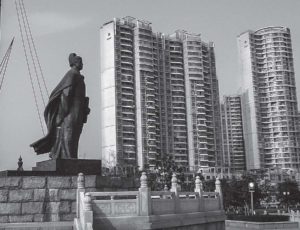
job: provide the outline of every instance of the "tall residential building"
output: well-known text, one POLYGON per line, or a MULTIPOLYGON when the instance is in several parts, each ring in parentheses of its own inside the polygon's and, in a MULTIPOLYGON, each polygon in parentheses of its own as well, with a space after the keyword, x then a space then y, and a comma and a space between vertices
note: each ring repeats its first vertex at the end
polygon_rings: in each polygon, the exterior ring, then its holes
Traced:
POLYGON ((119 19, 115 19, 103 25, 100 31, 101 69, 101 104, 102 117, 101 121, 102 151, 103 163, 114 166, 132 166, 136 165, 142 168, 146 165, 153 167, 164 155, 171 155, 178 165, 195 170, 199 168, 213 168, 218 164, 222 164, 222 144, 218 81, 216 75, 215 60, 213 43, 205 43, 201 41, 200 35, 191 34, 184 31, 177 31, 171 35, 166 35, 152 31, 151 23, 131 17, 127 17, 119 19))
POLYGON ((241 101, 241 96, 224 96, 223 101, 221 108, 222 112, 223 137, 224 155, 223 160, 224 158, 224 168, 230 173, 242 172, 246 170, 246 164, 244 143, 243 128, 243 123, 241 101))
POLYGON ((189 165, 191 170, 205 169, 209 169, 213 170, 217 167, 222 167, 222 145, 221 122, 219 96, 218 80, 216 74, 214 49, 214 45, 212 42, 208 43, 201 41, 200 35, 187 33, 186 31, 177 31, 169 37, 181 43, 183 48, 184 80, 185 92, 185 96, 187 123, 188 151, 189 151, 189 165))
POLYGON ((243 78, 243 97, 242 101, 243 107, 244 131, 247 165, 247 169, 270 168, 290 168, 299 169, 299 129, 297 126, 297 103, 291 38, 290 29, 283 27, 275 26, 260 29, 256 31, 248 31, 238 36, 239 57, 241 70, 241 75, 243 78))

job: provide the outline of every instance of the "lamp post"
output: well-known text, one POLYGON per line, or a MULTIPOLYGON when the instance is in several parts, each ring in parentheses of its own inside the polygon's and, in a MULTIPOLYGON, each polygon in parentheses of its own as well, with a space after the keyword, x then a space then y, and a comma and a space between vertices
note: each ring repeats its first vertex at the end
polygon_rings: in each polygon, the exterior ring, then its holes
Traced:
POLYGON ((253 195, 255 186, 253 182, 250 182, 248 185, 249 190, 251 197, 251 214, 253 215, 254 214, 253 203, 253 195))
POLYGON ((283 194, 285 199, 285 203, 287 212, 288 212, 288 197, 290 194, 290 192, 288 191, 284 191, 283 194))

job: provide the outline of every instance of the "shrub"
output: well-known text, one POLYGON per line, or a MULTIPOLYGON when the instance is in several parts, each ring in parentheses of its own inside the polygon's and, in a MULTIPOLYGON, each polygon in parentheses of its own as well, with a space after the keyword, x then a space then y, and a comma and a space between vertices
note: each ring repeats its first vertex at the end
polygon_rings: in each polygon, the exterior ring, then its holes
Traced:
POLYGON ((227 219, 230 220, 244 221, 257 222, 276 222, 289 221, 289 216, 271 215, 255 215, 251 216, 237 215, 227 215, 227 219))

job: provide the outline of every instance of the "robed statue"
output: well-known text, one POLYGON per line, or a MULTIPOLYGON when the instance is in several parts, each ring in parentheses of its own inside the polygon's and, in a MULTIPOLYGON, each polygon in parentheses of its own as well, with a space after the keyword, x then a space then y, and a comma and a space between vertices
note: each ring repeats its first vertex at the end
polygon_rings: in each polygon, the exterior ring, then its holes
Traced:
POLYGON ((59 158, 66 159, 78 157, 78 144, 80 135, 82 131, 83 125, 87 120, 87 115, 89 114, 90 110, 88 106, 89 100, 86 96, 86 92, 84 80, 84 76, 80 72, 83 67, 82 58, 74 53, 69 54, 69 61, 71 69, 68 71, 60 82, 52 92, 44 112, 44 116, 48 131, 47 135, 39 140, 30 145, 34 149, 37 154, 41 154, 50 152, 50 158, 55 159, 59 158))

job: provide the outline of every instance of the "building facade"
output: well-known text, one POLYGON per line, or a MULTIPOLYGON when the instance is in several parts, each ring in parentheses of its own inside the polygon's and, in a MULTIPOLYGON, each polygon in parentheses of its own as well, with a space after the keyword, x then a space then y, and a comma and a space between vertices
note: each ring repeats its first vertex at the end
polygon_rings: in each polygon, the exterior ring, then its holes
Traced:
POLYGON ((247 169, 272 168, 292 168, 299 169, 299 129, 297 126, 297 104, 292 46, 290 30, 284 27, 268 27, 253 31, 248 31, 238 36, 239 57, 241 70, 241 75, 243 78, 243 109, 244 129, 245 145, 247 164, 247 169))
POLYGON ((241 103, 241 96, 223 96, 223 102, 221 107, 222 115, 223 136, 224 156, 224 166, 225 172, 233 173, 242 172, 246 170, 246 163, 244 143, 243 128, 242 108, 241 103))
POLYGON ((102 155, 103 163, 107 165, 138 166, 142 169, 146 165, 153 168, 165 155, 172 155, 177 165, 194 170, 201 168, 214 168, 218 164, 222 164, 222 147, 221 125, 218 82, 216 75, 214 48, 213 43, 205 43, 201 40, 200 35, 191 34, 185 31, 177 31, 171 35, 166 35, 152 31, 151 23, 131 17, 127 17, 120 19, 115 19, 103 25, 100 31, 101 69, 101 117, 102 155))

